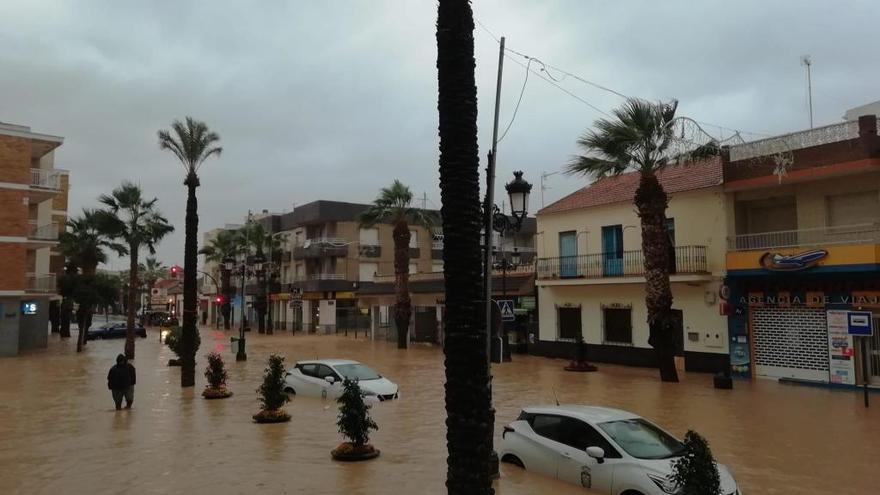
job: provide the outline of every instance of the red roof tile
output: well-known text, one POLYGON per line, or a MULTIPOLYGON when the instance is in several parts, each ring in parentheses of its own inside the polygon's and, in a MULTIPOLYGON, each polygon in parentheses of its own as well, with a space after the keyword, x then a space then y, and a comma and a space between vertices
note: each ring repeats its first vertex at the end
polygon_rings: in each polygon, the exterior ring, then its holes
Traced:
MULTIPOLYGON (((631 202, 639 183, 639 172, 630 172, 616 176, 601 178, 581 189, 547 206, 539 211, 539 215, 554 213, 575 209, 586 208, 621 202, 631 202)), ((720 158, 715 158, 692 164, 671 166, 657 173, 659 181, 667 193, 673 193, 693 190, 720 185, 723 179, 721 162, 720 158)))

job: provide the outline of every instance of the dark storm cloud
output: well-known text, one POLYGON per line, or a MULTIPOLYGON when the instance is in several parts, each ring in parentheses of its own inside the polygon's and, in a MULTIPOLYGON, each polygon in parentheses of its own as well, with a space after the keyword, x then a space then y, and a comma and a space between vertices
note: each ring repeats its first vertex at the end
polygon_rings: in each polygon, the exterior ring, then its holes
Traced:
MULTIPOLYGON (((188 114, 206 121, 222 136, 223 156, 204 165, 199 193, 202 231, 239 219, 248 209, 281 211, 318 198, 368 202, 379 188, 398 177, 437 206, 437 136, 434 1, 163 2, 57 1, 0 2, 0 120, 31 125, 35 131, 66 136, 56 158, 57 166, 72 170, 71 211, 96 204, 94 198, 127 178, 139 182, 180 229, 159 248, 165 262, 181 262, 184 195, 181 166, 157 148, 155 132, 188 114)), ((806 53, 813 55, 816 123, 836 122, 847 108, 880 98, 874 88, 880 69, 866 57, 877 40, 875 24, 879 8, 872 2, 634 2, 493 0, 474 2, 475 14, 491 31, 508 36, 508 46, 622 92, 654 99, 680 98, 682 112, 697 119, 749 131, 779 133, 807 126, 803 72, 797 57, 806 53)), ((514 124, 499 149, 499 181, 505 181, 513 169, 522 169, 536 185, 541 171, 557 171, 576 150, 573 141, 600 114, 532 74, 514 124)), ((479 27, 476 32, 482 155, 489 147, 497 52, 496 42, 479 27)), ((508 124, 526 71, 511 59, 506 59, 501 124, 508 124)), ((621 99, 567 77, 559 84, 605 111, 620 103, 621 99)), ((583 180, 555 175, 548 180, 547 202, 581 185, 583 180)), ((540 205, 540 192, 536 186, 534 206, 540 205)))

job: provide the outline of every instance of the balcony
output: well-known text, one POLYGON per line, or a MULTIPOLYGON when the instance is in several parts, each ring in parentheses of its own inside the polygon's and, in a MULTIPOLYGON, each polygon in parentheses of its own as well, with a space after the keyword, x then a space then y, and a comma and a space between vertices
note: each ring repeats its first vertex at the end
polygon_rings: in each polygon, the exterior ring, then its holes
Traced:
POLYGON ((348 255, 348 245, 352 243, 342 238, 329 238, 323 237, 319 238, 308 239, 301 245, 294 247, 293 254, 293 258, 297 260, 309 258, 332 257, 344 257, 348 255))
POLYGON ((50 199, 59 192, 61 185, 61 175, 57 170, 32 168, 31 171, 29 194, 31 201, 38 203, 50 199))
MULTIPOLYGON (((542 280, 555 279, 590 279, 611 280, 603 283, 614 283, 613 280, 629 277, 643 277, 645 273, 644 264, 644 256, 641 250, 623 251, 621 257, 614 254, 594 254, 548 258, 541 258, 537 260, 537 278, 542 280)), ((674 262, 670 268, 670 275, 708 275, 706 246, 676 246, 674 262)))
POLYGON ((50 244, 53 244, 57 242, 59 237, 59 232, 58 223, 54 222, 44 225, 38 225, 32 220, 28 225, 28 232, 27 236, 30 241, 42 242, 50 244))
POLYGON ((823 246, 854 244, 880 244, 880 223, 869 223, 844 226, 824 227, 738 235, 728 239, 728 250, 735 251, 762 250, 776 248, 823 246))
POLYGON ((303 276, 294 277, 293 281, 289 285, 288 290, 294 288, 302 289, 305 292, 352 291, 357 289, 357 282, 346 280, 345 274, 333 273, 316 273, 303 276))
POLYGON ((361 244, 359 247, 359 256, 369 258, 376 258, 381 257, 381 246, 377 245, 373 245, 361 244))
POLYGON ((33 273, 26 273, 26 278, 25 291, 33 293, 56 293, 56 278, 55 274, 43 274, 37 275, 33 273))

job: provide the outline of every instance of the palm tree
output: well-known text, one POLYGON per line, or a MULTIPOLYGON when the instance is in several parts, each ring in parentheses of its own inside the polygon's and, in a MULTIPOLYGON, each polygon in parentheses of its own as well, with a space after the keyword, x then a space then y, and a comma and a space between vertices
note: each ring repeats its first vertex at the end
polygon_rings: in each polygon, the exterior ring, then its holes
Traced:
MULTIPOLYGON (((111 250, 122 256, 127 252, 125 246, 113 241, 106 231, 102 230, 100 223, 100 215, 94 210, 84 209, 81 215, 68 219, 67 224, 67 230, 59 234, 59 249, 67 260, 66 276, 75 277, 78 272, 85 277, 91 277, 95 275, 98 264, 106 262, 107 258, 106 249, 111 250)), ((85 336, 91 321, 94 308, 88 304, 80 304, 77 316, 79 331, 77 342, 77 352, 81 351, 86 342, 85 336)), ((74 295, 76 283, 71 279, 67 285, 62 304, 62 320, 66 319, 66 332, 69 337, 69 328, 71 301, 74 295)))
MULTIPOLYGON (((264 273, 262 277, 260 291, 257 300, 264 302, 257 308, 261 308, 265 316, 265 330, 266 334, 273 334, 273 324, 271 307, 269 309, 269 296, 274 282, 278 274, 279 258, 282 245, 286 241, 286 236, 274 234, 263 230, 263 235, 256 238, 259 245, 258 251, 261 255, 266 256, 266 261, 264 264, 264 273)), ((261 325, 263 316, 259 316, 261 325)))
POLYGON ((677 382, 678 378, 674 363, 675 341, 674 315, 671 310, 673 299, 669 278, 671 244, 666 228, 665 212, 668 204, 668 197, 656 174, 670 164, 684 163, 718 153, 718 146, 714 141, 693 147, 690 151, 681 151, 682 140, 676 136, 676 126, 681 117, 676 117, 677 101, 653 103, 637 99, 631 99, 613 112, 613 119, 598 119, 594 125, 597 130, 588 130, 577 142, 587 155, 576 157, 567 167, 567 173, 596 177, 614 176, 633 170, 640 174, 640 181, 634 196, 634 202, 640 219, 646 283, 646 305, 648 313, 649 343, 656 350, 661 381, 677 382))
MULTIPOLYGON (((159 279, 163 279, 169 277, 169 268, 160 261, 153 257, 148 257, 145 263, 139 263, 138 269, 140 278, 148 296, 148 298, 152 296, 152 291, 156 283, 159 279)), ((150 306, 148 302, 146 306, 150 306)))
POLYGON ((381 189, 380 194, 368 208, 359 215, 359 222, 362 227, 371 227, 379 223, 391 223, 393 227, 395 283, 395 294, 396 298, 395 313, 399 349, 407 348, 409 324, 412 310, 408 284, 409 280, 409 253, 411 234, 409 228, 409 224, 417 224, 429 229, 437 222, 429 212, 412 207, 413 195, 409 188, 395 179, 390 187, 381 189))
POLYGON ((223 297, 223 301, 221 305, 221 313, 224 319, 224 329, 230 330, 230 314, 232 293, 231 278, 231 273, 223 267, 224 261, 230 257, 234 257, 238 251, 237 236, 236 231, 230 230, 223 230, 215 238, 210 241, 208 245, 200 249, 199 253, 205 255, 207 260, 215 263, 220 266, 220 279, 221 286, 220 290, 223 297))
POLYGON ((146 200, 139 186, 127 181, 112 191, 111 195, 102 195, 98 200, 109 208, 99 212, 101 228, 112 237, 126 243, 130 260, 129 273, 127 315, 127 331, 125 347, 125 356, 129 359, 134 359, 135 352, 134 343, 134 324, 137 305, 137 294, 139 285, 138 256, 141 248, 146 247, 151 254, 155 254, 155 245, 174 229, 156 208, 157 198, 146 200))
POLYGON ((438 97, 440 150, 439 164, 442 207, 441 212, 444 237, 444 268, 446 309, 444 343, 446 381, 447 441, 447 490, 449 494, 492 494, 491 467, 494 414, 491 408, 491 394, 488 365, 485 303, 481 283, 482 261, 480 244, 481 206, 479 195, 479 163, 477 141, 477 96, 474 72, 473 15, 469 0, 439 0, 436 38, 437 38, 438 97))
POLYGON ((220 139, 218 134, 209 130, 207 124, 186 116, 185 123, 178 120, 173 121, 171 126, 173 134, 166 130, 158 130, 159 148, 172 152, 185 168, 186 174, 184 182, 188 189, 185 222, 184 271, 184 297, 183 320, 181 339, 181 387, 195 386, 195 356, 197 349, 197 308, 198 218, 196 189, 200 184, 197 171, 207 158, 221 154, 222 148, 216 145, 220 139))

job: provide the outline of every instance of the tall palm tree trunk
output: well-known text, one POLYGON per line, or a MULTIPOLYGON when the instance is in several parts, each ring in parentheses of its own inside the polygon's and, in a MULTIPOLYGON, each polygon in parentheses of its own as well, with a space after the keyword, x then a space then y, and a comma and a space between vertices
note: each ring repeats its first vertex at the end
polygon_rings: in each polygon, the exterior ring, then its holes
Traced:
POLYGON ((182 342, 181 371, 181 387, 195 386, 195 364, 197 325, 197 267, 198 245, 197 241, 198 221, 196 189, 199 185, 199 180, 194 172, 190 172, 185 180, 188 190, 185 221, 184 276, 184 287, 183 322, 181 338, 182 342))
POLYGON ((131 243, 129 247, 130 264, 128 289, 127 306, 126 310, 127 318, 126 340, 124 350, 125 357, 130 360, 135 358, 135 334, 134 330, 137 292, 138 256, 139 245, 135 243, 131 243))
POLYGON ((474 22, 469 0, 439 0, 437 26, 439 109, 441 211, 444 236, 444 268, 446 307, 444 347, 446 379, 447 443, 447 490, 449 494, 483 495, 492 493, 490 466, 494 423, 488 365, 485 310, 481 284, 474 282, 481 279, 480 213, 477 134, 477 97, 474 74, 475 67, 473 34, 474 22))
POLYGON ((678 378, 674 361, 674 334, 673 317, 671 309, 673 300, 669 278, 669 237, 666 230, 666 218, 665 213, 668 203, 668 197, 654 174, 643 173, 634 200, 641 221, 642 237, 642 246, 645 262, 646 292, 649 332, 649 343, 656 351, 661 380, 667 382, 677 382, 678 378))
POLYGON ((396 303, 395 310, 395 321, 397 328, 397 349, 406 349, 408 344, 409 325, 412 311, 408 285, 409 277, 409 246, 411 235, 406 222, 396 222, 393 230, 394 250, 395 288, 396 303))

